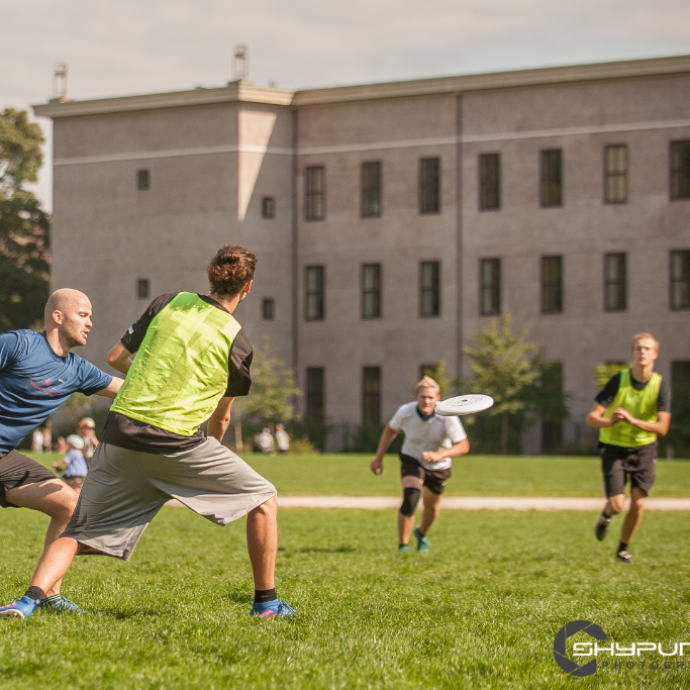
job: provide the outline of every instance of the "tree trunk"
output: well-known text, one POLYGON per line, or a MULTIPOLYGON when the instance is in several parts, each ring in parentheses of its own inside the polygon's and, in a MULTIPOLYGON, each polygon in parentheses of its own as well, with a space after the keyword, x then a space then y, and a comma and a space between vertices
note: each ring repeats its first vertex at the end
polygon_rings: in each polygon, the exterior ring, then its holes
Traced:
POLYGON ((509 419, 508 413, 504 412, 501 419, 501 452, 504 456, 508 454, 508 441, 509 419))
POLYGON ((235 449, 237 453, 242 453, 243 451, 242 424, 241 419, 241 415, 240 410, 236 409, 233 414, 234 420, 234 429, 235 449))

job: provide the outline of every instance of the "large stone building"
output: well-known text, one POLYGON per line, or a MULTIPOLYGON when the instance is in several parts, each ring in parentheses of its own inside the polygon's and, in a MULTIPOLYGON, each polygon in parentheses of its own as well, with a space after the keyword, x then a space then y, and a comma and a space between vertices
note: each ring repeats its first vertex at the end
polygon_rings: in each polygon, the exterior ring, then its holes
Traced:
MULTIPOLYGON (((565 441, 577 442, 595 390, 594 365, 628 359, 631 334, 648 329, 663 341, 658 368, 663 375, 687 371, 690 345, 690 56, 289 92, 235 81, 222 88, 38 105, 34 112, 54 120, 53 288, 69 286, 85 290, 93 300, 96 323, 85 355, 103 365, 106 352, 155 295, 172 290, 206 290, 204 264, 220 244, 240 241, 260 256, 255 288, 236 314, 257 345, 265 332, 298 374, 304 412, 324 410, 335 426, 329 446, 341 446, 347 431, 366 421, 385 421, 407 397, 421 367, 446 360, 450 374, 468 373, 462 349, 491 317, 509 309, 518 325, 530 325, 529 338, 540 343, 548 360, 560 363, 573 421, 565 425, 565 441)), ((526 438, 526 448, 534 452, 559 440, 560 431, 546 428, 526 438)))

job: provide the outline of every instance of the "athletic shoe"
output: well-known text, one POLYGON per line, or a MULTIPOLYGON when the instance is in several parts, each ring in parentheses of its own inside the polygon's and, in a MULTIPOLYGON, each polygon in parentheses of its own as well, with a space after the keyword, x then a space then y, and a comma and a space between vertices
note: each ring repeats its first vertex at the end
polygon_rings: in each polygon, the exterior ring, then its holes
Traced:
POLYGON ((296 613, 294 609, 281 599, 276 599, 271 601, 262 603, 252 602, 253 606, 249 616, 257 616, 263 619, 272 619, 276 617, 283 617, 296 616, 296 613))
POLYGON ((0 617, 4 617, 8 618, 13 617, 27 619, 31 616, 39 605, 39 601, 31 598, 27 596, 23 596, 21 599, 13 601, 12 603, 6 606, 0 607, 0 617))
POLYGON ((612 517, 606 517, 603 513, 601 513, 595 527, 595 535, 598 541, 602 541, 606 536, 610 525, 612 521, 612 517))
POLYGON ((55 595, 40 601, 39 608, 52 613, 63 612, 65 611, 79 613, 86 613, 86 611, 70 600, 61 595, 55 595))
POLYGON ((616 560, 619 561, 630 564, 632 564, 632 557, 630 553, 626 551, 621 551, 617 553, 616 560))
POLYGON ((398 552, 402 554, 408 554, 410 553, 408 545, 400 545, 398 548, 398 552))
POLYGON ((417 540, 417 552, 429 552, 430 548, 430 543, 428 539, 425 535, 421 535, 419 528, 415 528, 414 533, 417 540))

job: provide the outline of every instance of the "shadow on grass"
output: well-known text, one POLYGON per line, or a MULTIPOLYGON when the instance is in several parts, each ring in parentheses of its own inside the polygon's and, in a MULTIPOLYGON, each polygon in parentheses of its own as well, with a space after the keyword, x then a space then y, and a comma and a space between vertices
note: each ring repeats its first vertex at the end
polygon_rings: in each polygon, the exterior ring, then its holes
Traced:
POLYGON ((322 548, 310 547, 298 549, 295 550, 295 553, 352 553, 356 551, 355 547, 347 546, 339 546, 341 547, 329 548, 322 548))

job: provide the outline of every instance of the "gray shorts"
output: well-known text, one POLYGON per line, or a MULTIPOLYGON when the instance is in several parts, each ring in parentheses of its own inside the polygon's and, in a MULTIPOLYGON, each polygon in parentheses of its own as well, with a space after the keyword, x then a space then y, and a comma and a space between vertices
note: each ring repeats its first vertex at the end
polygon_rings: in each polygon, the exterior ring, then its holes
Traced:
POLYGON ((151 454, 125 449, 105 443, 98 444, 89 473, 84 483, 76 509, 63 535, 75 539, 85 547, 80 553, 101 554, 129 560, 142 533, 163 505, 172 498, 219 525, 224 525, 243 516, 277 494, 275 487, 255 471, 244 460, 211 437, 192 450, 170 455, 151 454))

